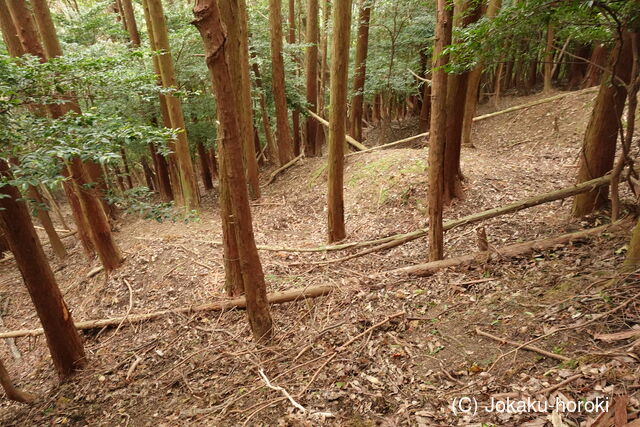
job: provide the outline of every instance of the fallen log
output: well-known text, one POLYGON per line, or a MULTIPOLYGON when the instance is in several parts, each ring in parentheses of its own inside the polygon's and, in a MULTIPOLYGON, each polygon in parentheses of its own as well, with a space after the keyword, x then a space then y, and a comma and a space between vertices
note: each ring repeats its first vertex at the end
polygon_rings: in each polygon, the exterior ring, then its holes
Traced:
MULTIPOLYGON (((75 327, 80 330, 84 330, 116 326, 122 323, 122 328, 128 324, 141 322, 155 319, 174 314, 183 314, 208 311, 221 311, 236 308, 246 308, 246 300, 244 296, 239 298, 207 304, 158 311, 149 313, 137 314, 132 314, 128 316, 76 322, 75 327)), ((327 295, 337 288, 331 285, 320 285, 301 289, 297 289, 266 294, 269 304, 278 304, 327 295)), ((26 329, 0 333, 0 338, 10 338, 42 335, 44 332, 42 328, 35 329, 26 329)))
POLYGON ((445 268, 463 266, 478 263, 483 263, 496 258, 512 258, 536 251, 540 251, 550 249, 556 246, 568 244, 581 239, 601 233, 611 228, 622 226, 623 221, 615 223, 550 238, 519 243, 506 246, 499 249, 475 253, 453 258, 414 265, 390 270, 375 274, 371 277, 377 277, 389 274, 395 274, 421 276, 425 276, 433 274, 445 268))
MULTIPOLYGON (((347 142, 359 150, 367 150, 367 147, 360 142, 348 135, 345 135, 347 142)), ((323 118, 311 111, 307 110, 307 113, 316 120, 323 125, 328 128, 329 126, 329 122, 323 118)))
MULTIPOLYGON (((484 211, 457 219, 449 221, 443 224, 443 230, 447 231, 460 226, 465 225, 507 214, 516 212, 545 203, 569 197, 578 194, 589 191, 600 186, 608 184, 611 180, 610 174, 603 177, 597 178, 577 185, 519 201, 513 203, 505 206, 484 211)), ((395 235, 369 242, 369 243, 378 245, 357 253, 345 256, 340 258, 312 263, 321 265, 341 262, 381 250, 389 249, 419 238, 427 234, 428 229, 424 228, 408 233, 395 235)), ((359 242, 362 246, 368 242, 359 242)))
POLYGON ((302 158, 303 154, 301 154, 296 157, 284 165, 277 169, 271 174, 269 179, 266 184, 267 185, 271 184, 276 178, 279 174, 290 167, 296 163, 302 158))
MULTIPOLYGON (((471 120, 475 122, 483 120, 503 114, 508 113, 542 104, 564 98, 570 95, 578 95, 598 91, 599 86, 588 88, 582 90, 563 93, 555 95, 554 96, 519 105, 502 110, 475 117, 471 120)), ((350 153, 346 156, 350 156, 370 152, 376 150, 387 148, 429 136, 429 132, 425 132, 420 134, 378 146, 373 147, 356 152, 350 153)))

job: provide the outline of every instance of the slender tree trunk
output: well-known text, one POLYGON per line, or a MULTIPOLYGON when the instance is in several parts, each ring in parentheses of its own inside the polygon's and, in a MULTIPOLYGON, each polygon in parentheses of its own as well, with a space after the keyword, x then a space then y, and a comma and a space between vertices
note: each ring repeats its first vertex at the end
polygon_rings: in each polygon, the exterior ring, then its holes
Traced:
MULTIPOLYGON (((318 20, 319 16, 318 0, 307 0, 306 55, 306 99, 309 106, 309 110, 314 113, 319 114, 318 108, 318 51, 319 31, 318 20)), ((320 150, 318 146, 317 136, 319 124, 315 119, 308 117, 306 121, 305 155, 312 157, 320 154, 320 150)))
MULTIPOLYGON (((431 111, 431 95, 432 89, 431 84, 425 82, 423 88, 423 95, 419 118, 419 128, 421 132, 425 132, 429 131, 431 111)), ((429 78, 429 76, 426 77, 429 78)))
MULTIPOLYGON (((0 198, 0 225, 8 242, 43 327, 54 365, 60 379, 64 381, 76 371, 86 365, 84 349, 79 335, 75 328, 71 315, 65 303, 38 239, 27 207, 16 188, 10 185, 0 186, 0 193, 5 196, 0 198)), ((5 160, 0 160, 0 173, 8 178, 9 168, 5 160)))
MULTIPOLYGON (((267 146, 268 158, 274 163, 278 163, 278 148, 274 139, 269 116, 267 110, 266 101, 263 90, 260 70, 257 62, 253 62, 252 66, 255 77, 255 84, 259 94, 259 100, 262 120, 267 146)), ((254 52, 251 54, 255 56, 254 52)))
MULTIPOLYGON (((95 253, 95 248, 91 238, 89 230, 90 226, 82 210, 79 200, 72 183, 68 180, 63 182, 63 188, 67 197, 78 233, 79 238, 86 254, 92 257, 95 253)), ((68 172, 65 167, 62 173, 66 176, 68 176, 68 172)))
POLYGON ((444 48, 451 43, 452 19, 452 9, 446 0, 436 0, 436 19, 435 40, 433 52, 431 112, 428 177, 429 189, 428 202, 429 224, 429 261, 435 261, 443 258, 443 227, 442 223, 443 211, 444 171, 444 160, 446 137, 446 113, 447 75, 443 67, 448 63, 448 56, 443 54, 444 48))
POLYGON ((3 38, 8 52, 11 56, 18 57, 22 56, 25 53, 12 20, 9 9, 5 0, 1 0, 0 3, 0 29, 2 30, 3 38))
POLYGON ((129 34, 130 40, 133 47, 138 48, 141 44, 133 7, 132 0, 120 0, 122 8, 123 16, 126 23, 126 29, 129 34))
POLYGON ((493 101, 494 107, 498 107, 499 103, 500 96, 501 90, 501 83, 504 65, 501 61, 496 67, 496 71, 494 77, 494 82, 493 89, 494 87, 493 101))
MULTIPOLYGON (((198 188, 195 177, 194 169, 190 155, 181 102, 173 93, 165 96, 172 128, 181 130, 178 134, 175 144, 175 166, 178 172, 180 186, 173 185, 174 197, 179 189, 182 197, 177 202, 182 202, 187 209, 197 209, 200 205, 198 188)), ((161 0, 145 0, 149 15, 151 25, 150 29, 153 33, 153 39, 157 50, 164 51, 158 56, 158 60, 163 86, 167 88, 176 88, 177 86, 173 62, 171 55, 166 24, 161 0)))
POLYGON ((344 220, 343 182, 344 166, 344 152, 346 144, 347 93, 348 79, 349 53, 351 14, 351 0, 335 0, 333 14, 333 34, 330 91, 330 102, 331 106, 329 124, 328 185, 328 242, 334 242, 344 239, 346 235, 344 220))
POLYGON ((253 114, 251 94, 251 82, 249 72, 249 58, 246 9, 245 0, 219 0, 219 5, 223 20, 227 29, 227 43, 230 48, 226 50, 228 64, 235 72, 231 74, 231 81, 235 96, 238 101, 237 106, 240 127, 244 130, 242 134, 243 160, 245 166, 249 192, 251 198, 256 199, 260 197, 260 190, 256 155, 252 132, 253 122, 253 114))
POLYGON ((245 179, 241 165, 241 137, 234 93, 229 86, 231 75, 225 52, 227 39, 216 0, 198 0, 194 12, 194 24, 201 33, 205 46, 206 61, 209 69, 217 102, 223 135, 221 142, 224 160, 223 172, 229 189, 233 218, 236 225, 236 233, 242 276, 247 304, 247 312, 254 339, 259 342, 270 342, 273 331, 266 293, 266 285, 254 238, 251 214, 245 179))
POLYGON ((173 200, 173 196, 169 173, 168 166, 165 157, 158 153, 155 146, 150 142, 148 146, 153 161, 158 183, 158 190, 162 201, 167 202, 173 200))
MULTIPOLYGON (((175 169, 170 167, 165 157, 159 154, 154 146, 150 145, 149 147, 153 157, 155 169, 158 179, 160 196, 163 201, 168 202, 174 199, 174 194, 171 182, 172 179, 178 191, 176 195, 181 198, 178 173, 175 169)), ((158 50, 153 32, 151 18, 146 0, 143 0, 143 5, 144 15, 148 33, 150 48, 154 51, 158 50)), ((171 128, 172 126, 165 94, 159 94, 159 98, 160 110, 164 127, 171 128)), ((157 80, 157 85, 162 86, 162 81, 159 58, 154 55, 152 59, 154 70, 157 80)), ((169 143, 170 148, 174 147, 174 142, 169 143)), ((170 162, 175 166, 175 161, 170 162)), ((173 154, 168 157, 172 158, 173 154)))
POLYGON ((141 159, 141 163, 143 170, 145 180, 146 184, 150 191, 157 191, 158 186, 157 181, 157 176, 153 172, 148 163, 146 157, 143 156, 141 159))
POLYGON ((269 16, 271 32, 272 79, 273 93, 276 110, 276 135, 280 165, 284 165, 293 158, 293 148, 291 134, 289 128, 285 88, 284 63, 282 51, 283 49, 283 39, 281 9, 281 0, 269 0, 269 16))
POLYGON ((198 156, 200 163, 202 179, 205 189, 209 190, 213 189, 213 185, 211 173, 209 168, 208 159, 204 145, 200 141, 197 145, 198 156))
POLYGON ((122 149, 120 150, 124 168, 126 180, 127 180, 128 188, 130 189, 134 187, 132 179, 131 172, 126 153, 123 147, 122 149))
POLYGON ((67 223, 61 211, 60 207, 55 198, 50 192, 44 184, 40 184, 39 188, 42 195, 44 196, 48 203, 55 213, 63 227, 68 230, 71 230, 67 223))
MULTIPOLYGON (((298 156, 300 153, 302 140, 300 130, 300 111, 296 109, 292 111, 292 122, 293 144, 293 148, 294 156, 298 156)), ((288 33, 287 42, 290 44, 296 44, 295 0, 288 0, 288 33)), ((299 65, 299 58, 295 57, 295 63, 299 65)), ((296 70, 296 75, 298 75, 298 70, 296 70)))
POLYGON ((215 152, 215 148, 211 147, 208 151, 209 163, 210 169, 212 176, 212 178, 217 179, 219 179, 218 166, 218 164, 215 152))
POLYGON ((49 241, 56 256, 61 260, 66 258, 67 252, 64 245, 56 231, 47 209, 45 202, 39 193, 36 187, 30 185, 27 191, 28 197, 32 199, 35 204, 34 208, 38 218, 44 229, 48 237, 49 241))
POLYGON ((364 92, 363 94, 366 77, 366 65, 368 50, 369 28, 372 5, 373 0, 360 0, 358 23, 358 31, 355 62, 355 69, 353 81, 353 95, 351 103, 350 130, 351 136, 358 141, 362 141, 362 123, 364 92))
POLYGON ((545 54, 544 59, 544 92, 549 92, 552 90, 553 51, 553 47, 555 36, 555 30, 553 22, 549 22, 547 27, 546 40, 545 54))
MULTIPOLYGON (((321 62, 319 71, 320 75, 318 94, 318 102, 317 107, 318 115, 322 117, 326 117, 325 110, 325 104, 327 83, 329 80, 328 57, 328 45, 329 23, 329 17, 331 13, 331 2, 328 0, 323 0, 322 12, 323 14, 323 21, 320 42, 320 50, 321 62)), ((324 126, 318 126, 316 136, 316 150, 319 156, 325 143, 326 137, 324 126)))
POLYGON ((86 185, 91 182, 86 173, 80 160, 77 157, 70 160, 68 165, 70 176, 72 177, 81 207, 89 225, 89 234, 102 264, 106 271, 110 271, 120 266, 124 259, 113 238, 108 220, 103 208, 98 199, 93 192, 94 190, 86 185))
MULTIPOLYGON (((479 64, 469 73, 466 93, 464 105, 464 113, 462 129, 461 144, 463 146, 472 146, 471 133, 473 118, 476 113, 478 97, 478 93, 483 69, 483 65, 479 64)), ((501 0, 490 0, 486 11, 485 16, 490 19, 496 16, 501 5, 501 0)))
MULTIPOLYGON (((628 84, 632 66, 631 35, 625 31, 622 40, 618 41, 610 57, 610 70, 603 75, 600 87, 585 135, 580 160, 580 165, 577 179, 578 183, 602 176, 609 172, 613 167, 620 121, 626 100, 627 92, 625 87, 618 79, 628 84)), ((577 195, 574 200, 572 214, 575 218, 586 215, 603 206, 608 201, 608 187, 601 187, 590 192, 577 195)))

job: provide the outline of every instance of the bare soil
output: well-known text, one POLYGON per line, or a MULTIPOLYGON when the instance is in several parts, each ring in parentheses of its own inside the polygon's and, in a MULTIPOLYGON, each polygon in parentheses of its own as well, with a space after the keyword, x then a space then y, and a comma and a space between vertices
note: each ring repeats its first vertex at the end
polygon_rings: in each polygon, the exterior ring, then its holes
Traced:
MULTIPOLYGON (((67 384, 58 385, 43 337, 16 339, 22 358, 14 359, 7 344, 0 344, 0 355, 19 387, 39 396, 37 404, 26 406, 4 400, 0 404, 0 424, 9 425, 173 426, 178 425, 402 425, 435 426, 472 425, 535 426, 552 425, 551 413, 498 414, 481 411, 476 415, 453 413, 452 400, 468 395, 484 405, 499 393, 519 393, 548 401, 610 398, 628 396, 629 421, 638 415, 639 341, 629 338, 604 340, 598 334, 628 331, 639 323, 640 274, 619 272, 629 237, 630 220, 627 226, 571 245, 515 259, 503 259, 422 278, 372 274, 425 261, 427 251, 425 239, 340 263, 323 265, 316 262, 343 256, 351 251, 306 253, 261 251, 261 256, 270 292, 333 283, 337 290, 326 297, 272 306, 277 341, 267 348, 253 345, 243 310, 170 316, 139 324, 124 323, 120 329, 83 331, 90 366, 67 384), (564 362, 477 335, 476 328, 521 343, 549 334, 532 345, 571 359, 564 362), (281 391, 268 388, 258 371, 262 370, 273 386, 283 387, 307 412, 299 411, 281 391), (358 336, 346 349, 334 355, 336 348, 358 336), (557 390, 545 390, 579 374, 557 390)), ((216 190, 206 196, 197 221, 158 223, 126 215, 116 222, 116 239, 128 257, 124 266, 111 275, 86 276, 99 261, 87 259, 74 237, 65 239, 72 256, 60 263, 47 251, 75 320, 96 319, 189 306, 226 299, 216 190)), ((581 141, 595 94, 582 94, 475 123, 472 146, 463 149, 465 199, 453 203, 444 214, 448 220, 567 186, 574 181, 581 141)), ((402 148, 376 151, 348 157, 345 174, 345 206, 348 241, 367 240, 425 227, 427 148, 402 148)), ((257 244, 314 248, 326 242, 326 161, 321 158, 303 159, 266 188, 252 207, 257 244)), ((570 218, 570 200, 544 205, 484 222, 491 247, 566 233, 608 222, 607 212, 578 220, 570 218)), ((5 330, 40 327, 13 260, 0 261, 0 295, 5 330)), ((476 252, 476 225, 453 230, 446 235, 447 257, 476 252)), ((560 414, 562 425, 588 425, 598 414, 578 413, 560 414)), ((502 100, 506 105, 525 103, 543 95, 502 100)), ((370 132, 367 145, 385 143, 370 132)), ((415 122, 407 121, 408 136, 415 132, 415 122)))

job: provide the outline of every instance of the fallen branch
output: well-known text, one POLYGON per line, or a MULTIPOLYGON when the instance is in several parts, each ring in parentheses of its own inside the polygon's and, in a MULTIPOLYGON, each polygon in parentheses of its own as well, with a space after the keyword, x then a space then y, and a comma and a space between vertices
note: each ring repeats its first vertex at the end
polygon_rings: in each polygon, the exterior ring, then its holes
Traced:
POLYGON ((493 340, 504 344, 508 344, 513 346, 522 348, 538 353, 547 357, 552 358, 565 362, 571 360, 571 358, 558 354, 552 353, 534 346, 520 343, 512 341, 493 335, 478 328, 476 328, 475 332, 479 335, 489 338, 493 340))
MULTIPOLYGON (((345 135, 346 141, 353 146, 359 150, 365 150, 368 148, 367 147, 350 136, 349 135, 345 135)), ((310 116, 314 118, 320 123, 326 127, 328 128, 329 126, 329 122, 313 112, 309 110, 307 110, 307 112, 310 116)))
POLYGON ((562 93, 551 97, 541 99, 525 104, 519 105, 502 110, 475 117, 473 118, 473 122, 497 116, 503 114, 535 106, 560 99, 572 95, 580 95, 588 93, 595 92, 600 89, 598 85, 593 87, 581 90, 562 93))
MULTIPOLYGON (((159 318, 174 314, 182 314, 209 311, 221 311, 236 308, 246 308, 246 301, 245 296, 233 299, 214 303, 174 309, 169 309, 155 312, 103 319, 76 322, 75 327, 80 330, 84 330, 116 326, 126 320, 127 324, 131 324, 159 318)), ((267 299, 270 304, 277 304, 295 301, 300 299, 320 297, 329 294, 336 288, 330 285, 321 285, 302 289, 297 289, 280 292, 271 293, 267 295, 267 299)), ((26 329, 0 333, 0 338, 5 338, 42 335, 44 332, 42 328, 35 329, 26 329)))
POLYGON ((346 155, 346 157, 382 149, 387 148, 409 142, 416 140, 421 138, 429 136, 429 132, 419 134, 399 140, 385 144, 377 146, 360 151, 350 153, 346 155))
MULTIPOLYGON (((484 211, 444 223, 443 230, 447 231, 460 226, 465 225, 507 214, 516 212, 545 203, 569 197, 578 194, 589 191, 600 186, 608 184, 612 178, 609 174, 577 185, 512 203, 508 205, 484 211)), ((341 262, 381 250, 389 249, 419 238, 426 235, 429 229, 417 229, 411 233, 393 235, 385 238, 367 242, 361 242, 358 246, 366 246, 367 243, 378 245, 356 253, 340 258, 312 263, 321 265, 341 262)))
POLYGON ((269 179, 267 183, 265 184, 267 185, 271 184, 276 178, 279 174, 299 161, 302 157, 303 155, 301 154, 296 157, 284 165, 277 169, 271 174, 269 179))
POLYGON ((387 274, 403 274, 419 276, 425 276, 433 274, 438 271, 447 268, 485 262, 495 257, 500 257, 511 258, 533 252, 545 250, 600 233, 616 225, 620 225, 619 222, 594 228, 545 239, 514 244, 492 251, 479 252, 454 258, 413 265, 382 272, 374 275, 373 277, 380 276, 387 274))
MULTIPOLYGON (((483 120, 503 114, 512 112, 560 99, 572 95, 579 95, 597 91, 599 87, 597 86, 581 90, 563 93, 528 103, 511 107, 506 109, 483 115, 474 117, 471 121, 475 122, 483 120)), ((382 145, 369 148, 365 150, 347 154, 350 156, 359 154, 390 147, 422 138, 427 137, 430 132, 426 132, 417 135, 382 145)))

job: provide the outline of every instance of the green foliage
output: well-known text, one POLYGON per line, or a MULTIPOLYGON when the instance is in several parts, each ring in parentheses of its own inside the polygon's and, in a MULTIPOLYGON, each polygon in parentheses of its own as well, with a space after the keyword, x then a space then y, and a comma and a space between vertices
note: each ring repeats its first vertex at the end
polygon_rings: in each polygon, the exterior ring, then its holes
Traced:
POLYGON ((109 204, 116 204, 127 213, 137 215, 144 219, 153 220, 161 223, 167 221, 177 222, 182 221, 186 223, 198 220, 197 213, 191 212, 185 216, 183 209, 175 209, 172 202, 166 202, 158 203, 154 201, 154 194, 146 187, 135 187, 127 190, 120 196, 110 192, 105 196, 109 204))

